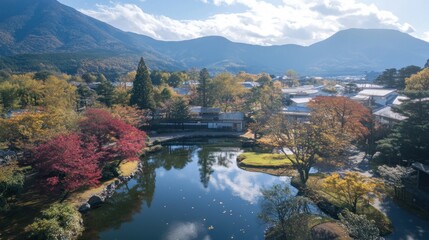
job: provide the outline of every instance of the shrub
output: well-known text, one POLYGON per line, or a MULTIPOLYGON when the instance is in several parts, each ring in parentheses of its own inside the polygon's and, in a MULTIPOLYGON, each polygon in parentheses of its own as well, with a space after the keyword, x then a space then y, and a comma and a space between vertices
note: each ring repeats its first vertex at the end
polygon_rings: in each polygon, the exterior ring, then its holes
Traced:
POLYGON ((56 203, 47 209, 42 211, 42 218, 36 218, 34 222, 25 229, 28 234, 30 239, 51 240, 70 240, 77 239, 82 233, 84 229, 82 223, 82 219, 80 213, 74 208, 70 205, 64 204, 60 204, 56 203))

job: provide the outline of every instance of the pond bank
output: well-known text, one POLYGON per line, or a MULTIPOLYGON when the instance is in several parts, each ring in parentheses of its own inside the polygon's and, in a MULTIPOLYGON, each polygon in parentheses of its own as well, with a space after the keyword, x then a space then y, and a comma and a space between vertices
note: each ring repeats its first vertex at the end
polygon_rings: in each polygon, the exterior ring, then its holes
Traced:
POLYGON ((185 131, 181 132, 161 133, 148 133, 149 139, 148 143, 147 141, 147 146, 151 146, 159 144, 182 139, 202 137, 212 138, 231 137, 244 138, 249 139, 252 137, 246 132, 233 132, 227 131, 223 132, 215 131, 197 131, 199 132, 191 131, 185 131))
MULTIPOLYGON (((99 187, 90 189, 83 192, 76 193, 69 197, 68 202, 74 205, 80 212, 84 213, 94 208, 98 207, 114 194, 115 190, 122 184, 127 182, 133 178, 137 174, 142 172, 143 168, 141 162, 124 162, 120 167, 121 175, 100 185, 99 187)), ((228 137, 247 138, 246 133, 238 132, 223 132, 201 131, 197 132, 191 131, 186 132, 179 132, 156 134, 148 134, 149 138, 147 146, 141 156, 159 151, 162 149, 162 143, 183 139, 203 137, 211 138, 228 137)))
POLYGON ((107 181, 101 184, 100 186, 83 191, 74 193, 68 198, 64 202, 71 204, 76 207, 79 211, 83 213, 98 207, 114 194, 115 190, 123 183, 125 183, 134 177, 137 173, 142 172, 142 164, 137 161, 128 161, 121 163, 119 167, 120 175, 113 179, 107 181))

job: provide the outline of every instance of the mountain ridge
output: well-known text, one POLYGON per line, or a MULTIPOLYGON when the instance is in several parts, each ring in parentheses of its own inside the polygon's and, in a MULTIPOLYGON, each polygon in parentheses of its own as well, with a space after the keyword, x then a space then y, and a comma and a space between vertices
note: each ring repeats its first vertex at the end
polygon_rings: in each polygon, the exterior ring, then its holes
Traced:
MULTIPOLYGON (((395 30, 377 29, 350 29, 337 32, 327 39, 308 46, 303 46, 292 44, 264 46, 233 42, 221 36, 209 36, 183 41, 159 41, 147 36, 122 31, 96 19, 90 17, 70 7, 64 5, 55 0, 1 0, 0 5, 0 53, 4 63, 1 67, 7 67, 14 57, 24 54, 34 54, 38 55, 49 54, 58 54, 88 52, 109 52, 112 58, 122 57, 129 60, 131 65, 123 68, 132 70, 131 62, 136 64, 140 55, 146 58, 151 68, 168 70, 207 67, 213 71, 229 71, 268 72, 276 74, 283 73, 288 69, 294 69, 303 74, 351 74, 362 73, 366 71, 380 71, 386 68, 424 64, 429 57, 429 43, 406 34, 395 30)), ((93 59, 90 55, 86 55, 86 60, 93 59)), ((56 64, 49 61, 45 64, 56 64)))

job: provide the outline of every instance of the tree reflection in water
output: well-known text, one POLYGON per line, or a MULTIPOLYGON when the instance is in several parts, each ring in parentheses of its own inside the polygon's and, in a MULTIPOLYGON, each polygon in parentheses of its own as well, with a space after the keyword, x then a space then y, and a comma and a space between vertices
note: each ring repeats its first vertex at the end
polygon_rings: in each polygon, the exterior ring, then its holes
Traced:
POLYGON ((206 189, 210 181, 210 177, 213 172, 213 167, 216 163, 217 166, 229 167, 231 163, 235 160, 236 153, 240 150, 239 148, 229 147, 205 147, 199 149, 198 154, 198 162, 200 174, 200 178, 201 182, 206 189))
POLYGON ((91 211, 84 217, 86 230, 83 237, 85 239, 96 239, 99 233, 105 230, 112 229, 116 229, 126 222, 131 222, 134 215, 142 211, 145 204, 150 209, 154 197, 156 180, 156 169, 163 168, 168 171, 174 169, 179 170, 184 168, 197 157, 201 182, 206 189, 210 181, 210 176, 214 173, 213 166, 229 167, 235 160, 236 155, 240 148, 236 147, 237 142, 234 142, 233 147, 227 147, 217 146, 210 142, 206 145, 203 145, 175 144, 165 146, 161 152, 141 159, 143 167, 143 172, 139 174, 133 179, 119 188, 112 198, 108 199, 104 205, 99 209, 91 211))
POLYGON ((84 217, 86 230, 84 237, 86 239, 96 239, 97 233, 102 230, 114 228, 118 228, 125 222, 131 221, 134 214, 141 211, 142 205, 143 207, 145 202, 148 209, 151 204, 155 190, 156 168, 155 164, 152 163, 147 160, 142 160, 143 168, 144 170, 142 174, 138 174, 134 179, 120 187, 112 197, 106 201, 102 208, 91 211, 84 217), (90 225, 95 223, 95 226, 90 225))

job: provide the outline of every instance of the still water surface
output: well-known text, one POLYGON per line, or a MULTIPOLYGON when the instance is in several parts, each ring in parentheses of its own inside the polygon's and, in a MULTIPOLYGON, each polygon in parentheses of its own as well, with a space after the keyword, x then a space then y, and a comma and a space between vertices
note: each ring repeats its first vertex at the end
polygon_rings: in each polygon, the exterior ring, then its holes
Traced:
POLYGON ((117 190, 116 194, 102 207, 90 212, 85 218, 86 231, 83 237, 85 239, 217 239, 263 239, 264 225, 258 220, 260 188, 270 186, 281 181, 291 180, 283 177, 276 177, 261 173, 248 172, 236 167, 236 157, 243 151, 237 139, 205 139, 197 143, 185 142, 169 144, 160 152, 143 159, 144 173, 138 176, 117 190))

